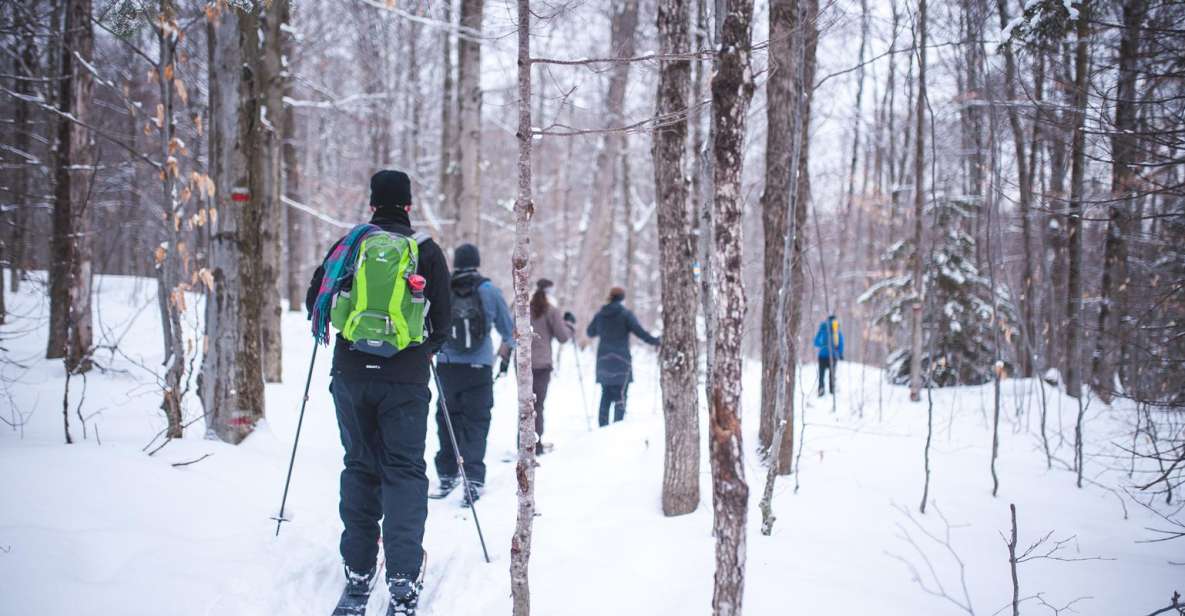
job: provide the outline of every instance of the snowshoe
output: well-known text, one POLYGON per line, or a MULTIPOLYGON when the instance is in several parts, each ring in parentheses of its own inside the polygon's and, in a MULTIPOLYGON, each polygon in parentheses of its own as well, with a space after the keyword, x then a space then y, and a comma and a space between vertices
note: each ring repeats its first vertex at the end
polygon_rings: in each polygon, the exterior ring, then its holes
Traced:
POLYGON ((472 507, 473 503, 481 498, 482 485, 470 482, 469 489, 463 496, 461 506, 465 508, 469 508, 472 507))
POLYGON ((446 477, 440 477, 438 486, 436 491, 428 494, 429 498, 434 499, 442 499, 448 496, 456 487, 460 482, 458 477, 446 477))
POLYGON ((363 616, 377 577, 377 567, 367 572, 354 572, 345 566, 346 586, 333 613, 333 616, 363 616))

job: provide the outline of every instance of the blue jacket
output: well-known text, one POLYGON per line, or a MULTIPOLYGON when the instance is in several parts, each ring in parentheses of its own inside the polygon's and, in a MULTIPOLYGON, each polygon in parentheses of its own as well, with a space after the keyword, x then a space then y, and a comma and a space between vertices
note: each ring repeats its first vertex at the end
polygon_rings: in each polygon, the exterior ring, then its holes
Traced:
MULTIPOLYGON (((832 345, 828 344, 830 320, 824 320, 820 325, 817 333, 814 339, 814 345, 818 350, 818 358, 830 358, 832 345)), ((838 332, 838 344, 833 345, 837 358, 842 360, 844 357, 844 337, 841 329, 838 332)))
POLYGON ((599 337, 600 341, 597 349, 596 382, 605 385, 623 385, 632 381, 632 359, 629 342, 629 334, 634 334, 649 344, 657 345, 660 340, 643 329, 634 314, 623 306, 622 301, 614 301, 602 307, 590 322, 585 333, 590 337, 599 337))
POLYGON ((465 352, 454 349, 446 342, 441 349, 437 358, 438 363, 465 364, 474 365, 493 366, 495 361, 495 349, 490 332, 496 329, 502 342, 510 348, 514 348, 513 325, 513 318, 500 290, 488 280, 481 283, 477 289, 486 318, 487 336, 480 347, 470 352, 465 352))

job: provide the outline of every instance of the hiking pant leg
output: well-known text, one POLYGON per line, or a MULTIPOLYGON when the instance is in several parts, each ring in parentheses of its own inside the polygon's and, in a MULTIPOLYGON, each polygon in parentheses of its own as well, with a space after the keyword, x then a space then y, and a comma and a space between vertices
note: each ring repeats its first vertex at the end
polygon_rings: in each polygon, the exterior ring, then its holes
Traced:
POLYGON ((427 385, 386 383, 376 381, 372 383, 377 403, 378 430, 380 439, 378 457, 382 480, 383 523, 383 539, 388 579, 400 575, 416 578, 422 564, 422 546, 427 510, 428 482, 424 457, 428 412, 431 395, 427 385))
POLYGON ((344 450, 344 468, 341 473, 339 511, 343 526, 339 549, 345 565, 355 571, 367 571, 375 566, 378 551, 379 521, 382 516, 381 481, 375 450, 379 443, 376 408, 365 399, 366 380, 345 379, 337 375, 331 383, 330 389, 335 405, 341 440, 344 450))
POLYGON ((838 364, 838 360, 833 360, 829 359, 828 380, 830 394, 835 394, 836 374, 836 365, 838 364))
POLYGON ((615 397, 613 391, 616 386, 610 385, 602 384, 602 393, 599 406, 598 415, 598 424, 601 428, 607 426, 609 422, 609 411, 615 397))
POLYGON ((620 386, 614 404, 614 422, 621 422, 624 418, 626 407, 626 398, 629 385, 628 383, 620 386))
POLYGON ((539 438, 537 448, 537 453, 542 453, 542 437, 544 430, 544 407, 552 371, 550 368, 533 370, 533 391, 535 395, 535 431, 539 438))
POLYGON ((821 396, 825 390, 825 381, 830 362, 829 358, 823 357, 818 357, 818 391, 821 396))
POLYGON ((462 388, 458 395, 459 403, 463 413, 464 429, 458 428, 463 437, 459 441, 466 474, 469 481, 474 484, 484 484, 486 470, 485 459, 493 402, 493 377, 492 366, 466 366, 460 366, 459 374, 462 388))
POLYGON ((460 448, 464 430, 464 416, 460 396, 463 385, 461 376, 457 372, 458 365, 443 363, 437 365, 437 373, 439 377, 440 397, 435 415, 437 427, 439 447, 434 458, 434 462, 438 477, 457 477, 460 471, 457 466, 456 457, 448 431, 448 426, 444 417, 444 407, 447 406, 457 442, 460 448))

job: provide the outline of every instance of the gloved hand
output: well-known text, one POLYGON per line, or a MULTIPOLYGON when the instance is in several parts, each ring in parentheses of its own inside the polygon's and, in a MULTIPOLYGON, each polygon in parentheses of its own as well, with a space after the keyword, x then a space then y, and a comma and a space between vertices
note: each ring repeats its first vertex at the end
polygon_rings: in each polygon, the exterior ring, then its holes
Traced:
POLYGON ((564 312, 563 317, 562 317, 564 321, 574 326, 576 322, 576 318, 573 313, 569 312, 564 312))
POLYGON ((661 336, 657 336, 656 339, 655 343, 652 345, 656 348, 660 347, 661 345, 661 336))
POLYGON ((500 363, 499 369, 498 376, 503 376, 508 372, 510 363, 508 357, 502 359, 500 363))

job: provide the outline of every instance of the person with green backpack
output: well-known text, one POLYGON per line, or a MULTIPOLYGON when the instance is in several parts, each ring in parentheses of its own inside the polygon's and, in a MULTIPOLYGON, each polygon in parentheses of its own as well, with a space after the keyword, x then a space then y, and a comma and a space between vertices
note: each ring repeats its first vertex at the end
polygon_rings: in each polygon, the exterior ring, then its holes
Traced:
POLYGON ((447 339, 451 316, 450 273, 443 251, 431 238, 412 229, 409 216, 412 201, 410 179, 404 172, 383 169, 371 177, 370 224, 359 225, 335 243, 313 277, 305 300, 318 344, 328 341, 330 323, 337 330, 330 385, 345 455, 340 481, 340 514, 344 527, 340 544, 347 582, 334 615, 363 614, 378 571, 377 559, 380 537, 385 556, 386 581, 392 597, 389 614, 414 614, 422 584, 423 540, 427 510, 428 479, 426 474, 425 445, 430 394, 430 361, 447 339))

